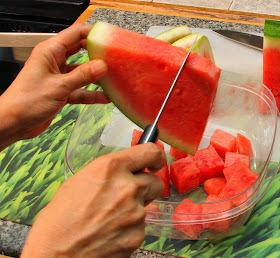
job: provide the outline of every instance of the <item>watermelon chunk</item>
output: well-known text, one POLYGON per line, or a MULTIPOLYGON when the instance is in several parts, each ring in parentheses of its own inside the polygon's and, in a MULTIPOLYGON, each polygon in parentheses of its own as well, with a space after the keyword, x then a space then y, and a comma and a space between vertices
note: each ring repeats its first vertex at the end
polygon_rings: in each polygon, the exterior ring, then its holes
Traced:
POLYGON ((196 188, 200 185, 200 171, 195 164, 192 158, 191 157, 187 157, 182 159, 175 161, 170 164, 170 177, 171 181, 179 194, 182 194, 196 188))
POLYGON ((246 155, 233 152, 226 152, 225 157, 225 168, 237 163, 242 163, 248 167, 250 167, 250 160, 249 156, 246 155))
MULTIPOLYGON (((170 177, 169 172, 168 165, 167 163, 164 167, 155 173, 152 174, 160 178, 164 184, 164 188, 163 191, 160 196, 163 197, 169 197, 170 185, 170 177)), ((143 171, 143 172, 147 173, 151 173, 150 172, 146 167, 143 171)))
MULTIPOLYGON (((90 59, 101 58, 107 63, 108 73, 99 82, 104 91, 111 101, 130 119, 142 128, 153 122, 186 55, 186 50, 173 46, 169 43, 165 42, 112 25, 98 20, 94 25, 87 38, 87 48, 90 59)), ((159 138, 163 141, 180 150, 190 154, 194 154, 201 140, 211 109, 216 93, 221 70, 209 60, 195 53, 191 53, 177 81, 176 86, 169 99, 168 105, 165 107, 164 114, 158 122, 159 138)))
POLYGON ((180 159, 184 158, 188 156, 189 155, 171 146, 170 147, 169 155, 175 159, 177 160, 180 159))
POLYGON ((145 205, 146 215, 146 219, 158 219, 160 216, 160 209, 158 205, 157 205, 152 202, 153 203, 151 203, 146 206, 145 205))
POLYGON ((263 53, 263 83, 270 89, 273 94, 275 98, 278 109, 280 110, 280 21, 272 20, 266 20, 265 23, 264 30, 263 53))
MULTIPOLYGON (((131 143, 131 146, 137 145, 138 142, 142 135, 142 132, 140 130, 134 129, 133 131, 131 143)), ((163 150, 164 150, 164 144, 158 140, 154 143, 157 145, 163 150)))
POLYGON ((157 176, 161 179, 164 184, 164 189, 160 196, 163 197, 169 197, 170 185, 170 179, 168 165, 166 164, 162 169, 155 173, 153 174, 156 176, 157 176))
POLYGON ((204 191, 209 195, 219 195, 219 194, 223 189, 225 186, 227 182, 225 178, 223 177, 214 177, 216 178, 211 178, 206 180, 203 187, 204 191))
POLYGON ((228 152, 236 152, 237 150, 237 144, 236 137, 220 129, 217 129, 213 134, 210 139, 210 144, 215 148, 219 155, 223 158, 225 158, 225 153, 228 152))
POLYGON ((236 167, 237 167, 241 164, 245 164, 243 163, 235 163, 237 164, 233 164, 225 168, 224 168, 223 172, 227 182, 228 180, 229 182, 230 177, 232 176, 235 171, 236 167))
MULTIPOLYGON (((219 195, 222 199, 227 199, 235 196, 240 194, 249 188, 258 178, 258 174, 257 174, 245 165, 243 164, 237 164, 230 166, 233 167, 234 165, 234 170, 226 185, 219 195)), ((248 195, 245 191, 245 193, 237 197, 232 199, 232 201, 233 205, 237 206, 247 200, 248 196, 248 195)))
POLYGON ((185 202, 189 204, 181 204, 176 207, 173 214, 173 221, 174 227, 183 232, 189 237, 193 239, 197 238, 199 234, 203 231, 203 227, 202 224, 191 224, 183 225, 182 221, 183 222, 185 222, 189 220, 200 220, 201 218, 202 207, 198 204, 191 204, 194 203, 190 200, 186 198, 181 202, 185 202))
POLYGON ((200 177, 200 183, 204 183, 207 179, 216 177, 223 176, 223 173, 224 163, 222 159, 216 151, 214 147, 210 144, 207 148, 201 149, 196 152, 193 158, 193 159, 201 174, 200 177))
POLYGON ((237 145, 238 153, 243 154, 249 156, 249 158, 252 158, 253 156, 253 154, 251 142, 248 138, 243 135, 239 133, 238 132, 236 137, 237 141, 237 145))
MULTIPOLYGON (((210 195, 206 198, 205 203, 209 203, 204 205, 203 204, 202 214, 213 214, 229 210, 232 206, 230 201, 222 201, 222 198, 221 198, 216 195, 210 195)), ((229 229, 229 220, 223 220, 219 221, 207 223, 204 223, 203 226, 205 228, 209 228, 214 230, 217 232, 228 231, 229 229)), ((202 217, 206 219, 207 219, 207 216, 202 217)), ((213 215, 210 217, 212 218, 213 215)))

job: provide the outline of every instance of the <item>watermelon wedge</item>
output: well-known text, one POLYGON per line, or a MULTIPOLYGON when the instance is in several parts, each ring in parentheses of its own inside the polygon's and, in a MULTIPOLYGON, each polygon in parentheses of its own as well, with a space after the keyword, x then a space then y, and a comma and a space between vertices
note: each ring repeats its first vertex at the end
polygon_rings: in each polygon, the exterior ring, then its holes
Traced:
MULTIPOLYGON (((186 50, 147 36, 123 29, 104 22, 97 21, 87 37, 87 48, 90 59, 100 58, 107 62, 108 72, 99 82, 109 99, 131 120, 142 128, 153 122, 181 65, 186 54, 186 50)), ((159 138, 173 147, 190 154, 194 154, 197 149, 202 137, 216 93, 221 70, 209 60, 197 54, 190 54, 187 62, 183 69, 161 117, 158 124, 159 132, 159 138)))
POLYGON ((280 110, 280 21, 272 20, 265 20, 264 32, 263 55, 263 83, 270 89, 273 94, 275 98, 278 109, 280 110))

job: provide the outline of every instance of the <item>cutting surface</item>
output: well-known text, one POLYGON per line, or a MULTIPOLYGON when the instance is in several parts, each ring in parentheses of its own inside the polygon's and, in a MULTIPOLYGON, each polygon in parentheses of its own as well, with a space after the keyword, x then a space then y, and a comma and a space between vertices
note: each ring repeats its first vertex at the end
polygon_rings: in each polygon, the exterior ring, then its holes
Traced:
MULTIPOLYGON (((257 50, 232 41, 221 36, 210 29, 197 27, 195 28, 191 27, 192 32, 199 32, 203 35, 207 36, 210 42, 214 56, 216 65, 223 70, 242 74, 247 76, 256 78, 258 80, 262 81, 262 71, 263 67, 262 56, 262 51, 257 50)), ((167 26, 151 26, 146 34, 153 37, 166 30, 173 27, 167 26)), ((262 33, 254 33, 254 34, 262 36, 262 33)))

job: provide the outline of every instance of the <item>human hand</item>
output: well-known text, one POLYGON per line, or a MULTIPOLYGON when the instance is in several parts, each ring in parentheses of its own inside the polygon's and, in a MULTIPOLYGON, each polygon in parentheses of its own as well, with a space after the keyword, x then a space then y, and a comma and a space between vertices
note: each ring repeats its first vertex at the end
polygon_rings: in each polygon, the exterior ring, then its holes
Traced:
POLYGON ((79 51, 81 47, 85 47, 86 38, 92 26, 87 24, 80 23, 72 26, 45 41, 38 44, 33 50, 29 58, 15 80, 5 92, 0 97, 1 104, 0 115, 1 122, 0 129, 0 150, 6 147, 17 140, 32 138, 43 132, 50 124, 56 113, 67 103, 76 104, 108 103, 109 101, 102 92, 94 92, 81 89, 81 87, 96 81, 106 73, 106 64, 101 60, 94 60, 82 65, 66 65, 67 57, 79 51))
POLYGON ((166 158, 164 153, 159 147, 152 143, 147 143, 134 146, 128 149, 97 158, 83 169, 68 180, 64 182, 50 203, 45 207, 36 220, 30 232, 24 247, 21 258, 30 257, 40 258, 45 257, 51 258, 56 257, 129 257, 143 242, 145 234, 145 206, 160 195, 163 190, 163 182, 157 177, 148 173, 138 173, 133 176, 132 172, 148 167, 152 171, 156 172, 166 164, 166 158))

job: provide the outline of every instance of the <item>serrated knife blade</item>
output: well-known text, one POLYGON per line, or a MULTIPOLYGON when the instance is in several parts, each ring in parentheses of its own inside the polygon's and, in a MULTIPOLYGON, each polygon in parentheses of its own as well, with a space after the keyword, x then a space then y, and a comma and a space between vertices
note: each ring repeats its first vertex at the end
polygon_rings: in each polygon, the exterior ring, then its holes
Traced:
POLYGON ((222 36, 227 38, 233 41, 244 45, 261 51, 263 50, 263 37, 260 36, 247 33, 235 31, 225 30, 212 30, 222 36))

